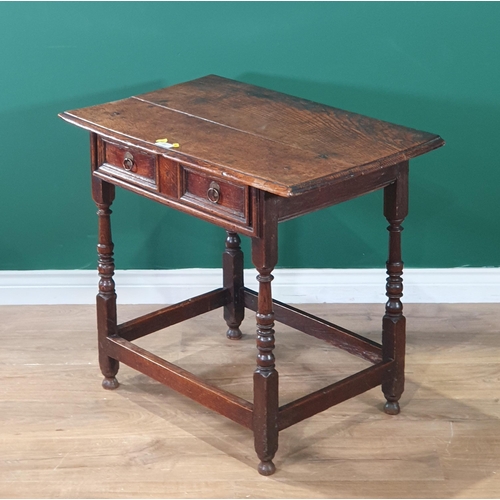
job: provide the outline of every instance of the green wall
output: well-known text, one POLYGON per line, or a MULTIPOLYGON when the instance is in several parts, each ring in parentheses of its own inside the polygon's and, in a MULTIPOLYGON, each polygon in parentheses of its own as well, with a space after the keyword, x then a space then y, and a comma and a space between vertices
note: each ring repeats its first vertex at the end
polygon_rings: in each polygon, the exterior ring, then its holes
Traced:
MULTIPOLYGON (((89 188, 88 135, 58 119, 57 112, 123 98, 213 73, 439 134, 447 141, 446 147, 412 161, 410 211, 404 231, 404 261, 410 267, 500 266, 500 164, 500 3, 408 2, 367 3, 207 2, 16 3, 0 2, 0 47, 1 227, 0 250, 2 270, 95 268, 96 218, 89 188)), ((118 268, 219 267, 224 237, 223 230, 118 189, 113 226, 118 268)), ((383 267, 386 257, 387 240, 381 193, 376 193, 280 225, 280 267, 383 267)))

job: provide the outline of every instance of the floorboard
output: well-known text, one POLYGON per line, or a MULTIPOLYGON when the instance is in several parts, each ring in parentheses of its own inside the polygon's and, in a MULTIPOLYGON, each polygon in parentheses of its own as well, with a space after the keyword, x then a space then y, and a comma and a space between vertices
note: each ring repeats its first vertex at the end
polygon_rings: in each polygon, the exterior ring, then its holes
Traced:
MULTIPOLYGON (((97 361, 94 308, 90 306, 2 306, 0 312, 0 494, 2 498, 500 498, 500 306, 496 304, 410 304, 404 307, 408 321, 407 382, 400 415, 392 417, 381 412, 384 400, 378 387, 281 432, 275 476, 259 476, 251 432, 123 365, 117 375, 121 385, 117 391, 103 391, 97 361)), ((226 341, 221 309, 137 340, 137 344, 220 387, 251 401, 252 373, 255 365, 254 322, 250 310, 242 326, 244 337, 239 341, 226 341)), ((276 324, 276 356, 280 380, 280 404, 284 404, 363 369, 371 364, 283 325, 276 324)), ((307 304, 303 309, 379 342, 382 305, 345 304, 307 304)), ((154 310, 156 306, 122 306, 119 310, 120 322, 154 310)))

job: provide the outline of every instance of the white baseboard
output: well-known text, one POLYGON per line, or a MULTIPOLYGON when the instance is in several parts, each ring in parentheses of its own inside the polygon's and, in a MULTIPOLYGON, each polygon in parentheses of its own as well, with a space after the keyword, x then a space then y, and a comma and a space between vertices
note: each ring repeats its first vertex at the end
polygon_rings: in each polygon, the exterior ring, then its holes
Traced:
MULTIPOLYGON (((289 303, 385 303, 385 269, 276 269, 273 273, 273 295, 276 299, 289 303)), ((454 268, 450 269, 406 269, 404 273, 404 303, 483 303, 500 302, 500 268, 454 268)), ((97 290, 97 271, 80 270, 60 271, 0 271, 0 305, 61 304, 94 304, 97 290)), ((220 269, 184 269, 180 270, 118 270, 115 276, 119 304, 170 304, 178 302, 221 286, 222 274, 220 269)), ((246 287, 257 289, 255 270, 245 270, 246 287)))

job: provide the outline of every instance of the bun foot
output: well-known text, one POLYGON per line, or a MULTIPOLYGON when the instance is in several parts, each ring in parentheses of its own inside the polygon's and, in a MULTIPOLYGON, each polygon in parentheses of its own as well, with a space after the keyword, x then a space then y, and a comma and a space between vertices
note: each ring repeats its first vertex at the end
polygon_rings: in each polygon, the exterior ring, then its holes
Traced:
POLYGON ((259 465, 258 466, 258 471, 260 475, 267 476, 272 475, 276 471, 276 467, 272 461, 261 461, 259 465))
POLYGON ((229 328, 227 331, 226 335, 228 339, 233 340, 238 340, 242 338, 242 333, 239 328, 229 328))
POLYGON ((102 387, 107 390, 112 390, 116 389, 119 385, 119 383, 115 377, 105 377, 102 382, 102 387))
POLYGON ((384 412, 389 415, 396 415, 400 413, 400 407, 398 402, 387 402, 384 407, 384 412))

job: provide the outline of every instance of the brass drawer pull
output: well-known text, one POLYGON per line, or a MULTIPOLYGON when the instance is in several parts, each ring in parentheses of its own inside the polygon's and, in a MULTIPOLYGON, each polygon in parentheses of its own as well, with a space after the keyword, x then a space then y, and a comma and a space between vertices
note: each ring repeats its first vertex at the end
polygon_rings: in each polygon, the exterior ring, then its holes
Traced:
POLYGON ((134 167, 135 162, 132 154, 128 152, 126 152, 124 156, 124 159, 122 164, 125 170, 130 171, 132 171, 134 167))
POLYGON ((220 195, 220 187, 216 182, 212 181, 209 188, 207 192, 207 197, 209 201, 215 204, 219 203, 220 195))

